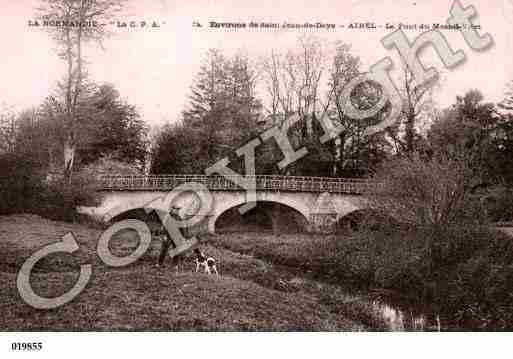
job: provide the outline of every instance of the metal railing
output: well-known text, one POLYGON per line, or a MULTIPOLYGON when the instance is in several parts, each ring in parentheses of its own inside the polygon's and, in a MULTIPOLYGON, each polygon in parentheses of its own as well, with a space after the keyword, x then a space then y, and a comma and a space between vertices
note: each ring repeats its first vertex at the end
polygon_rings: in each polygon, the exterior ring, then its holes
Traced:
MULTIPOLYGON (((100 178, 99 190, 124 191, 149 190, 152 191, 169 191, 183 184, 193 182, 203 184, 207 189, 215 191, 240 191, 244 189, 238 185, 229 177, 197 175, 152 175, 148 176, 104 176, 100 178)), ((320 177, 279 176, 274 175, 259 175, 245 177, 256 180, 256 190, 269 191, 310 192, 315 192, 320 193, 324 192, 354 194, 361 194, 367 191, 374 184, 368 180, 358 179, 352 179, 320 177)))

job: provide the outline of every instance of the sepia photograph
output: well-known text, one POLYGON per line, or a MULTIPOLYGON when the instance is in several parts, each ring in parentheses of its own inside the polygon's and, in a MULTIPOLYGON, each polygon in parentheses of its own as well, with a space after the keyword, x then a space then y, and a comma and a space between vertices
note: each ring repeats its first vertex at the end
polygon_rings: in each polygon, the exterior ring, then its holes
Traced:
POLYGON ((9 358, 24 352, 45 352, 49 344, 38 333, 92 333, 169 333, 210 333, 209 338, 219 332, 312 333, 355 333, 416 332, 415 338, 434 332, 513 332, 513 0, 453 0, 318 0, 238 0, 3 0, 0 28, 2 55, 0 96, 0 332, 11 335, 0 339, 9 358))

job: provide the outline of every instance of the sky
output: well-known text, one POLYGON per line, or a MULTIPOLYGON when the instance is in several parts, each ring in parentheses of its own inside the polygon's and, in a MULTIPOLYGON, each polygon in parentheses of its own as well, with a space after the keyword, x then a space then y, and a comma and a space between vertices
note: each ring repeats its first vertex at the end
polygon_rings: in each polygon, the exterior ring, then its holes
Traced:
MULTIPOLYGON (((208 49, 218 48, 228 55, 242 49, 255 59, 267 55, 273 50, 283 51, 294 47, 298 36, 305 30, 267 29, 209 29, 209 21, 222 22, 332 23, 346 27, 333 29, 306 30, 328 43, 341 40, 352 45, 352 52, 361 58, 363 71, 384 57, 390 56, 397 65, 399 61, 396 51, 385 49, 379 40, 391 31, 384 28, 373 30, 349 30, 348 24, 354 22, 374 22, 379 25, 404 23, 413 24, 445 23, 453 1, 439 0, 380 0, 314 0, 217 0, 128 0, 124 13, 116 17, 114 21, 156 21, 160 28, 118 28, 116 24, 108 25, 115 35, 105 41, 103 50, 92 45, 84 49, 91 79, 99 83, 106 82, 114 84, 124 99, 137 107, 143 119, 151 125, 159 125, 177 120, 186 105, 191 86, 208 49), (203 27, 193 27, 193 20, 201 23, 203 27)), ((64 62, 57 57, 54 44, 42 28, 28 26, 29 20, 34 20, 34 10, 38 4, 38 0, 1 0, 0 43, 3 50, 0 71, 0 105, 18 110, 40 104, 64 75, 66 68, 64 62)), ((429 47, 421 56, 422 60, 444 72, 435 99, 439 106, 446 106, 454 102, 456 96, 472 88, 480 88, 488 101, 499 101, 503 96, 506 83, 513 78, 513 0, 461 0, 462 6, 474 5, 479 15, 473 22, 482 26, 481 33, 489 32, 495 44, 487 51, 477 52, 470 49, 459 32, 448 30, 443 32, 454 50, 464 50, 467 61, 453 70, 446 70, 429 47)), ((411 42, 422 30, 405 30, 411 42)), ((392 78, 399 73, 392 71, 392 78)))

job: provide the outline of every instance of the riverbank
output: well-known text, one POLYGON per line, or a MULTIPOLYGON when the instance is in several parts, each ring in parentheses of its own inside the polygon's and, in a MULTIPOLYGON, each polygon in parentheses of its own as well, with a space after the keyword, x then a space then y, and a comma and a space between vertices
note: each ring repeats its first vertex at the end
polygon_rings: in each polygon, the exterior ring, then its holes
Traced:
MULTIPOLYGON (((169 264, 163 268, 156 268, 155 264, 160 244, 156 241, 152 243, 148 252, 137 262, 127 267, 116 269, 108 267, 101 262, 95 252, 100 230, 88 226, 47 220, 33 215, 0 216, 0 281, 3 287, 0 293, 0 328, 5 331, 46 330, 56 331, 97 330, 247 331, 341 331, 386 330, 387 325, 370 305, 342 293, 337 294, 339 300, 333 304, 334 290, 328 286, 319 285, 300 276, 292 276, 259 259, 220 247, 211 241, 203 249, 218 260, 221 277, 216 277, 194 272, 193 258, 186 260, 177 273, 169 264), (83 292, 70 303, 54 310, 36 310, 23 302, 16 289, 16 275, 23 262, 37 250, 57 241, 68 232, 73 232, 81 249, 72 255, 52 255, 36 264, 31 282, 37 294, 47 297, 59 296, 71 288, 76 280, 79 264, 93 264, 92 279, 83 292)), ((129 254, 137 245, 137 239, 133 232, 118 233, 112 242, 112 252, 119 256, 129 254)))
POLYGON ((363 229, 350 235, 314 236, 301 234, 290 236, 276 236, 257 233, 233 233, 229 236, 222 235, 217 238, 219 245, 234 251, 245 253, 276 264, 298 268, 318 280, 343 286, 347 292, 362 293, 372 301, 376 299, 399 309, 403 315, 411 317, 413 324, 421 316, 428 322, 428 327, 446 330, 511 330, 513 326, 513 296, 510 291, 513 280, 513 240, 509 235, 489 227, 457 226, 443 229, 434 240, 432 231, 427 229, 382 228, 375 230, 363 229), (431 254, 433 239, 437 244, 438 254, 435 259, 431 254))
MULTIPOLYGON (((437 301, 432 293, 434 278, 427 270, 425 234, 388 231, 365 232, 334 236, 301 234, 274 235, 269 232, 233 232, 204 237, 203 251, 217 259, 220 277, 194 273, 195 266, 192 257, 187 257, 177 272, 168 259, 165 268, 155 267, 160 247, 159 241, 153 241, 149 249, 135 264, 122 268, 112 268, 105 265, 95 252, 101 230, 93 226, 52 221, 33 215, 0 216, 0 282, 4 285, 0 294, 0 310, 5 314, 0 320, 2 330, 140 330, 321 331, 408 330, 507 330, 512 328, 513 298, 510 285, 513 281, 513 244, 510 237, 484 229, 477 230, 461 229, 452 234, 444 251, 447 260, 437 270, 439 296, 437 301), (93 270, 92 281, 76 299, 63 307, 48 311, 36 310, 24 303, 16 289, 16 276, 24 261, 39 249, 56 242, 69 232, 74 233, 80 248, 72 255, 54 254, 38 262, 33 273, 32 284, 36 293, 46 297, 57 297, 69 290, 75 283, 80 264, 92 264, 93 270)), ((135 232, 123 231, 114 236, 111 242, 111 252, 120 257, 131 254, 139 243, 135 232)))

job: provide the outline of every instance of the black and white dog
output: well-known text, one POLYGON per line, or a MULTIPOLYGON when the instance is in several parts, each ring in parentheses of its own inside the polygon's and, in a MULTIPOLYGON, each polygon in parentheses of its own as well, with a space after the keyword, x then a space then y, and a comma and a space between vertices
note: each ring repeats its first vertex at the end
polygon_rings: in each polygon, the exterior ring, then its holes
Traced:
POLYGON ((194 250, 196 266, 196 272, 198 272, 200 268, 200 266, 203 266, 204 270, 205 273, 210 274, 214 274, 218 275, 215 259, 211 257, 207 257, 199 248, 195 248, 194 250))

